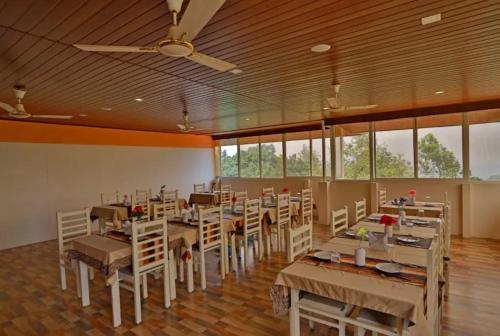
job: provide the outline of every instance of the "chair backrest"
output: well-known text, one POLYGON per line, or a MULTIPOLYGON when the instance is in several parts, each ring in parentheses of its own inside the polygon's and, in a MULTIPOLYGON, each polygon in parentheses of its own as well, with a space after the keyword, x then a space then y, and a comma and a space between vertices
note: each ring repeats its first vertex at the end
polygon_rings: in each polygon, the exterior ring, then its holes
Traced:
POLYGON ((178 190, 173 191, 164 191, 162 195, 162 201, 160 204, 156 203, 153 204, 153 218, 156 220, 165 217, 168 219, 172 218, 178 215, 179 211, 178 200, 178 190))
POLYGON ((312 190, 310 189, 303 189, 301 192, 301 198, 300 202, 301 212, 301 224, 304 225, 311 225, 313 222, 313 209, 312 194, 312 190))
POLYGON ((236 199, 236 206, 243 206, 245 200, 249 198, 248 197, 247 191, 236 191, 238 192, 234 192, 233 197, 237 198, 236 199))
POLYGON ((204 193, 206 189, 205 188, 205 183, 201 183, 199 184, 194 184, 194 193, 204 193))
POLYGON ((337 210, 332 210, 331 213, 331 237, 335 237, 335 236, 339 231, 348 229, 348 207, 344 205, 344 208, 337 210))
POLYGON ((136 190, 136 192, 135 196, 132 201, 132 207, 141 206, 143 207, 145 215, 144 217, 149 221, 151 215, 150 202, 151 194, 151 190, 149 189, 147 190, 136 190))
POLYGON ((362 219, 366 217, 366 199, 362 199, 361 201, 356 201, 354 202, 355 206, 355 221, 356 223, 360 221, 362 219))
POLYGON ((202 208, 198 207, 199 231, 199 244, 200 252, 204 252, 221 246, 223 237, 222 224, 223 226, 223 213, 222 206, 217 206, 210 208, 202 208))
POLYGON ((220 200, 220 202, 223 207, 230 206, 231 204, 231 196, 232 198, 231 189, 231 185, 221 185, 220 200))
POLYGON ((254 200, 246 199, 243 201, 244 213, 244 235, 246 236, 250 233, 257 232, 261 232, 261 217, 262 219, 261 210, 261 198, 253 199, 254 200))
POLYGON ((60 255, 63 255, 72 240, 86 236, 91 235, 91 230, 90 209, 86 207, 86 209, 74 211, 66 212, 57 212, 58 245, 60 255))
POLYGON ((116 192, 106 193, 101 193, 101 205, 106 205, 119 203, 120 201, 119 197, 119 193, 117 190, 116 192))
POLYGON ((378 203, 379 207, 385 205, 387 201, 386 189, 382 189, 378 191, 378 203))
POLYGON ((272 198, 274 194, 274 187, 265 187, 267 188, 262 188, 262 203, 264 204, 268 204, 272 202, 272 198))
POLYGON ((135 278, 142 274, 164 267, 168 260, 168 237, 167 222, 166 218, 156 220, 143 222, 132 222, 132 246, 133 272, 135 278))
POLYGON ((277 195, 277 199, 276 212, 277 210, 276 218, 278 226, 280 228, 282 224, 284 227, 289 229, 291 226, 291 222, 290 199, 290 195, 291 194, 288 193, 284 194, 279 194, 277 195))

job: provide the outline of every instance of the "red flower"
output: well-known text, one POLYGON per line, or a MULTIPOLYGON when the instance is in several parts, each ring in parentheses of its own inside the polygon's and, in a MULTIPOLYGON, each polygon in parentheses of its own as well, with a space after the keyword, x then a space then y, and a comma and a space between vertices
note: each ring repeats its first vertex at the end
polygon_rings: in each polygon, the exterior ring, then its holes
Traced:
POLYGON ((284 193, 288 193, 289 191, 289 189, 285 187, 286 188, 283 188, 282 192, 284 193))
POLYGON ((233 203, 236 203, 237 201, 237 197, 235 196, 233 196, 231 200, 232 200, 233 203))
POLYGON ((142 206, 137 206, 131 211, 131 215, 134 216, 142 216, 144 214, 144 210, 142 206))
POLYGON ((187 210, 189 209, 189 203, 186 201, 184 201, 183 208, 187 210))
POLYGON ((410 189, 408 193, 410 197, 412 197, 416 196, 416 190, 414 189, 410 189))
POLYGON ((384 225, 389 226, 393 225, 397 223, 396 219, 392 217, 387 215, 382 215, 384 216, 381 216, 379 223, 384 225))

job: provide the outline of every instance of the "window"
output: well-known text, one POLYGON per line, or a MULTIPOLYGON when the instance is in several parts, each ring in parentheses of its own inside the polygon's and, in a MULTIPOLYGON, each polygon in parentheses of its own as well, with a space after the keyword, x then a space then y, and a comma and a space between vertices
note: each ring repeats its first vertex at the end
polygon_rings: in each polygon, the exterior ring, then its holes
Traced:
POLYGON ((303 132, 297 133, 286 134, 286 176, 310 176, 311 166, 310 161, 311 157, 310 148, 309 132, 303 132))
POLYGON ((500 181, 500 110, 491 110, 489 111, 478 111, 468 113, 469 123, 469 145, 470 179, 475 180, 500 181))
POLYGON ((413 129, 413 119, 399 119, 379 122, 375 122, 375 169, 377 178, 409 178, 414 177, 413 129))
POLYGON ((259 141, 258 137, 253 137, 251 138, 242 138, 239 140, 240 146, 240 177, 260 177, 260 166, 259 141))
POLYGON ((463 176, 462 155, 462 126, 463 118, 462 114, 450 114, 448 115, 423 117, 417 119, 417 127, 418 141, 417 145, 418 153, 418 176, 421 178, 460 178, 463 176))
POLYGON ((221 141, 220 152, 221 175, 224 177, 238 177, 238 157, 236 139, 232 139, 230 140, 225 140, 221 141))
POLYGON ((335 136, 336 178, 339 179, 366 180, 370 178, 370 174, 369 123, 360 123, 358 124, 348 124, 334 127, 335 136))
POLYGON ((269 136, 261 136, 260 142, 262 177, 267 178, 276 178, 283 177, 283 152, 282 135, 271 135, 269 136))
MULTIPOLYGON (((323 156, 322 141, 323 131, 311 131, 311 146, 312 150, 311 155, 311 160, 312 176, 323 176, 323 156)), ((331 170, 330 140, 330 137, 325 137, 325 145, 326 163, 325 167, 326 171, 326 176, 330 176, 331 170)), ((329 130, 326 130, 325 136, 329 134, 329 130)))

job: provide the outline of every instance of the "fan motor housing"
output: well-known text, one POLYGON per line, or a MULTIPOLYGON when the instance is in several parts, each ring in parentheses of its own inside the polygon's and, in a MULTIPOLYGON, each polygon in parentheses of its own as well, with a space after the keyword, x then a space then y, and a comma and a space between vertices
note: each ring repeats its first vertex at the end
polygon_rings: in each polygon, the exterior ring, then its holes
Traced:
POLYGON ((174 39, 170 39, 166 40, 158 42, 158 50, 163 54, 172 57, 184 57, 188 56, 192 54, 194 50, 194 48, 192 44, 188 42, 174 39))

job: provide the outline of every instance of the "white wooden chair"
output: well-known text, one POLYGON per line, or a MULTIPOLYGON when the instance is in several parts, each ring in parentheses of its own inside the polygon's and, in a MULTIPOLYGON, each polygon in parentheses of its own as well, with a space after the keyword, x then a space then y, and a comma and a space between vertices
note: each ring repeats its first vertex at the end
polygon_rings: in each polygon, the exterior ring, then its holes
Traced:
MULTIPOLYGON (((425 266, 427 274, 426 293, 426 314, 431 330, 430 335, 440 335, 439 306, 439 259, 440 255, 439 251, 440 247, 437 238, 434 238, 430 248, 426 251, 426 255, 422 261, 423 262, 415 263, 419 266, 425 266)), ((409 335, 408 329, 409 321, 394 316, 369 309, 361 309, 359 315, 354 319, 353 323, 356 327, 356 336, 364 336, 367 331, 371 331, 371 335, 402 336, 409 335)))
MULTIPOLYGON (((61 289, 65 291, 67 287, 66 278, 66 268, 67 254, 72 245, 72 241, 74 240, 91 234, 90 208, 86 208, 86 209, 68 212, 57 212, 58 245, 59 257, 60 273, 61 289)), ((77 294, 79 298, 81 296, 80 287, 80 279, 78 267, 71 267, 75 273, 77 294)), ((89 268, 89 276, 91 280, 93 277, 93 269, 89 268)))
POLYGON ((309 252, 312 248, 313 218, 312 189, 303 189, 301 193, 300 213, 301 219, 299 222, 300 226, 293 228, 291 220, 287 229, 287 254, 288 262, 292 263, 296 256, 309 252))
POLYGON ((348 228, 348 207, 346 206, 345 205, 343 209, 335 210, 337 211, 333 210, 331 212, 331 237, 335 237, 335 235, 339 232, 343 230, 347 230, 348 228))
POLYGON ((252 200, 246 199, 243 201, 244 217, 244 223, 243 230, 236 232, 236 239, 239 244, 243 240, 244 254, 244 264, 245 270, 248 266, 249 247, 248 244, 249 237, 253 237, 253 242, 254 260, 256 259, 255 248, 258 243, 258 258, 261 262, 263 254, 263 246, 262 225, 261 220, 262 216, 261 209, 261 198, 252 200))
POLYGON ((162 195, 162 204, 156 204, 158 203, 153 204, 153 218, 158 219, 156 218, 161 218, 166 215, 168 220, 179 215, 178 196, 178 190, 173 191, 164 191, 162 195))
POLYGON ((218 249, 220 250, 220 267, 222 279, 225 279, 225 250, 223 232, 223 212, 222 207, 205 208, 198 208, 199 232, 198 250, 193 251, 195 263, 199 263, 200 268, 201 286, 202 290, 206 290, 206 275, 205 254, 210 251, 218 249))
POLYGON ((163 270, 164 302, 165 308, 169 308, 171 303, 170 288, 170 276, 168 254, 168 242, 167 219, 162 219, 145 222, 134 222, 132 226, 132 268, 127 267, 119 271, 120 286, 134 292, 135 321, 138 325, 142 321, 141 302, 141 284, 143 298, 147 298, 147 275, 159 270, 163 270), (126 283, 130 283, 134 287, 128 287, 126 283))
POLYGON ((231 205, 231 200, 232 196, 231 189, 231 185, 221 185, 220 198, 220 202, 223 208, 232 206, 231 205))
POLYGON ((206 183, 201 183, 199 184, 194 184, 194 193, 204 193, 206 191, 205 184, 206 183))
POLYGON ((361 201, 356 201, 354 202, 355 206, 355 222, 357 223, 362 219, 366 217, 366 199, 362 199, 361 201))
POLYGON ((236 207, 238 208, 242 208, 244 204, 244 201, 249 198, 248 197, 247 191, 235 191, 233 195, 236 199, 237 200, 235 204, 236 207))
POLYGON ((386 204, 387 200, 387 198, 386 189, 382 189, 378 191, 378 203, 379 211, 382 206, 386 204))
POLYGON ((132 208, 134 208, 137 206, 142 206, 143 209, 145 214, 144 217, 148 222, 151 217, 152 211, 152 210, 150 206, 151 190, 150 189, 146 190, 136 190, 136 192, 135 196, 132 200, 132 208))
POLYGON ((119 194, 119 193, 117 190, 116 192, 108 193, 101 193, 101 205, 105 205, 114 204, 120 203, 119 194))
POLYGON ((270 204, 272 201, 272 197, 274 194, 274 187, 264 187, 266 188, 262 188, 262 203, 265 204, 270 204))
POLYGON ((277 194, 276 215, 276 222, 270 225, 271 231, 271 236, 276 236, 277 244, 277 249, 280 253, 284 248, 285 243, 283 242, 285 234, 287 228, 291 226, 290 196, 289 192, 286 194, 277 194))

